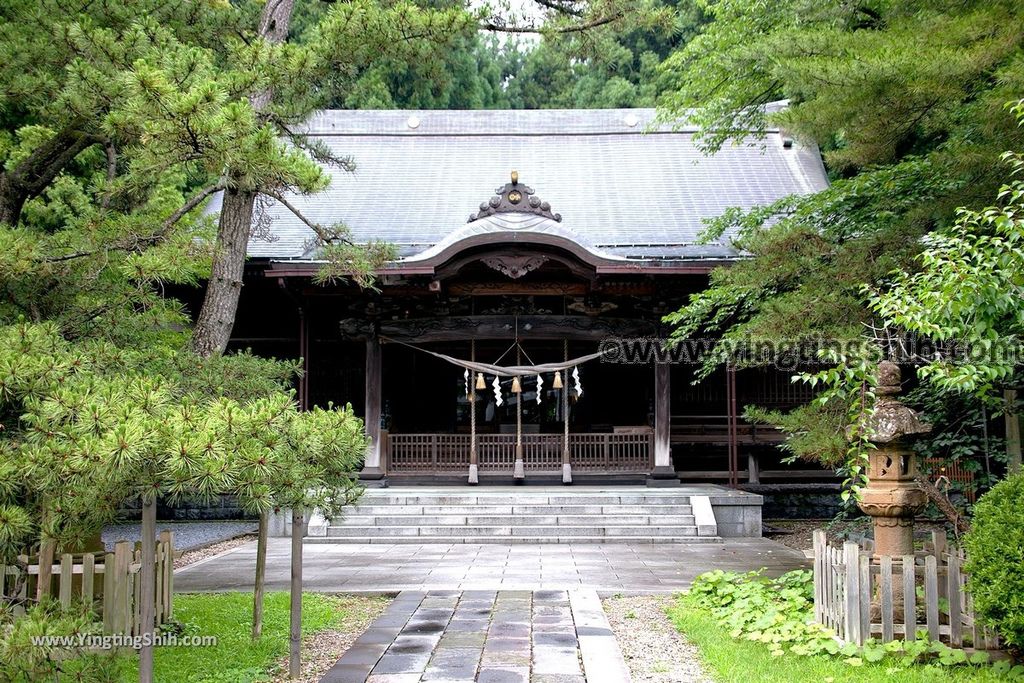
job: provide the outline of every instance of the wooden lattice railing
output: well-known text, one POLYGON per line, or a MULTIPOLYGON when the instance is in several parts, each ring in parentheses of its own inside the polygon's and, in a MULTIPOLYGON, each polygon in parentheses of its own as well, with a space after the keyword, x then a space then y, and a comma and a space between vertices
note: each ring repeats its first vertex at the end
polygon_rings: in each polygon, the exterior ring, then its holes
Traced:
MULTIPOLYGON (((469 465, 470 434, 392 434, 382 437, 388 473, 463 473, 469 465)), ((649 472, 653 465, 653 435, 649 430, 623 433, 578 433, 569 435, 570 461, 575 472, 649 472)), ((522 438, 524 467, 527 472, 556 472, 561 470, 565 436, 559 434, 524 434, 522 438)), ((516 439, 515 434, 478 434, 477 439, 478 466, 481 472, 511 472, 515 461, 516 439)))

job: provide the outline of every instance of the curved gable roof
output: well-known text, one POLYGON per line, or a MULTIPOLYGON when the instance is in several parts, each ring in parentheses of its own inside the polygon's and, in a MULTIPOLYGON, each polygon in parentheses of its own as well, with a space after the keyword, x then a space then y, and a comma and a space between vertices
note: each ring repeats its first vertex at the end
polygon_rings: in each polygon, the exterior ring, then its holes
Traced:
MULTIPOLYGON (((427 111, 326 111, 314 116, 300 131, 325 143, 335 155, 351 157, 357 170, 328 169, 333 178, 329 189, 316 195, 289 198, 309 219, 325 224, 346 223, 357 241, 380 239, 397 244, 401 257, 414 258, 441 243, 450 243, 495 188, 506 182, 512 169, 562 216, 561 228, 605 255, 649 259, 723 258, 735 254, 726 244, 696 245, 704 220, 721 215, 727 208, 760 206, 792 193, 809 193, 826 188, 827 180, 817 148, 794 142, 788 146, 779 130, 770 130, 764 139, 725 148, 708 157, 698 149, 693 128, 652 127, 654 109, 621 110, 427 111)), ((271 204, 266 210, 274 240, 251 240, 248 255, 273 259, 309 259, 310 230, 281 205, 271 204)))

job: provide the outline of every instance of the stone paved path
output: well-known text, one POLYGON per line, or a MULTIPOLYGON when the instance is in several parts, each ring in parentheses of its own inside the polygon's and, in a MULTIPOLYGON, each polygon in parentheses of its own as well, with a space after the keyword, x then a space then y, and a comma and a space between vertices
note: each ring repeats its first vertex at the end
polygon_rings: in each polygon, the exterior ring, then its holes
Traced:
POLYGON ((630 677, 597 595, 594 590, 505 591, 489 590, 402 592, 377 621, 368 628, 329 672, 321 679, 321 683, 410 683, 424 681, 452 683, 628 683, 630 677))
MULTIPOLYGON (((306 590, 326 592, 387 592, 407 590, 528 590, 592 588, 604 593, 674 592, 688 587, 696 575, 714 569, 747 571, 765 568, 772 577, 809 564, 802 553, 767 539, 729 539, 717 544, 575 544, 505 545, 469 544, 389 545, 309 544, 304 547, 304 573, 306 590)), ((251 590, 254 573, 256 542, 175 572, 175 590, 182 592, 251 590)), ((269 543, 266 578, 268 590, 288 590, 290 546, 288 538, 271 538, 269 543)))

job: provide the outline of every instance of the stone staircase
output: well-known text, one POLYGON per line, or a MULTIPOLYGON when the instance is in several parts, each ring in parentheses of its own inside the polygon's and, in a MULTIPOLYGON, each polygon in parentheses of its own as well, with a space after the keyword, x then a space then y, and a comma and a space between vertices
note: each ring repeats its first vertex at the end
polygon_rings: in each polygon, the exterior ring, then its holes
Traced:
POLYGON ((342 519, 311 521, 306 542, 351 543, 671 543, 720 542, 713 512, 706 496, 696 496, 667 490, 621 487, 614 490, 555 487, 502 487, 443 489, 410 487, 366 490, 358 505, 348 510, 342 519))

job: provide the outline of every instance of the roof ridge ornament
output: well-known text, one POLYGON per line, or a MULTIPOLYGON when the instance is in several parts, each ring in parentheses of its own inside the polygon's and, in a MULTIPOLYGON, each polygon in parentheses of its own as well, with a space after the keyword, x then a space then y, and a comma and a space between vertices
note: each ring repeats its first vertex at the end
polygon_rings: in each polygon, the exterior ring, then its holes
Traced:
POLYGON ((523 213, 539 215, 548 218, 557 222, 561 222, 562 218, 560 214, 552 212, 550 204, 536 197, 532 188, 520 183, 518 171, 514 170, 511 173, 511 182, 495 190, 495 196, 480 205, 479 212, 472 214, 469 219, 469 223, 498 213, 523 213))

